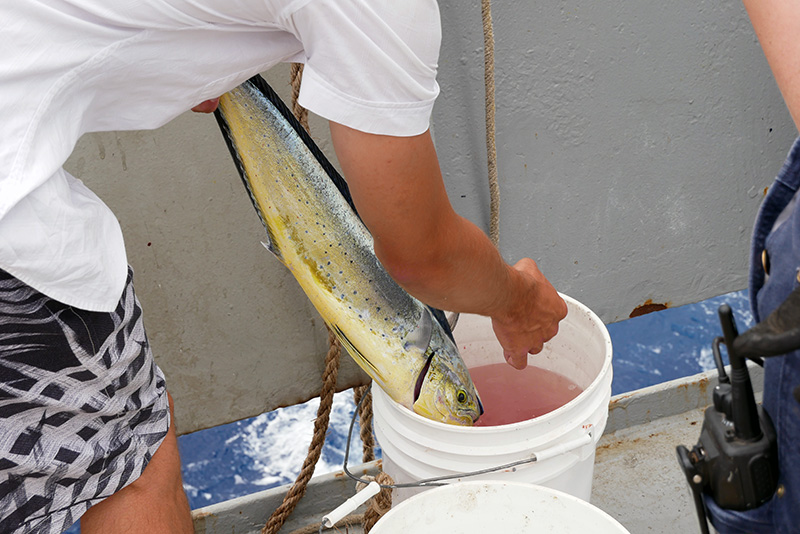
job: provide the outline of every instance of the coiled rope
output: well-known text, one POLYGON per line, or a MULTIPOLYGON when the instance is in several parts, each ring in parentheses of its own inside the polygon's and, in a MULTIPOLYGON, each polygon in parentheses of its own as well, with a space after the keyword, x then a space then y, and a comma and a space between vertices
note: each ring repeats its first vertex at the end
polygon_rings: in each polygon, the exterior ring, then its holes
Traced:
MULTIPOLYGON (((328 426, 339 366, 341 348, 334 334, 328 329, 329 350, 326 356, 320 402, 309 451, 300 473, 279 507, 274 511, 261 531, 262 534, 277 534, 293 511, 305 492, 323 448, 328 426)), ((495 246, 499 246, 499 212, 500 196, 497 170, 495 112, 494 41, 491 11, 491 0, 482 0, 481 8, 483 25, 484 51, 485 114, 488 178, 490 197, 490 239, 495 246)), ((369 386, 354 387, 354 398, 359 411, 360 423, 360 434, 363 445, 363 462, 374 461, 374 439, 372 431, 372 407, 369 386)), ((345 517, 341 522, 348 526, 362 523, 365 534, 369 532, 378 519, 391 508, 391 488, 384 488, 370 502, 369 509, 363 514, 355 514, 345 517)), ((292 93, 292 111, 304 128, 309 132, 308 111, 297 102, 302 78, 303 64, 293 63, 290 68, 292 93)), ((313 534, 322 529, 317 523, 293 532, 292 534, 313 534)), ((385 487, 392 484, 391 477, 381 472, 374 478, 385 487)))

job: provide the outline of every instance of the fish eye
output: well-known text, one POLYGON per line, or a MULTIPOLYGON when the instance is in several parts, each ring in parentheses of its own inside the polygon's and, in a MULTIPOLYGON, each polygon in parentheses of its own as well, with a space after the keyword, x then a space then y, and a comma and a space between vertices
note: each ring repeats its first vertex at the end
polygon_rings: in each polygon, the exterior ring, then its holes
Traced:
POLYGON ((465 391, 461 388, 457 393, 456 398, 459 403, 465 403, 467 399, 467 395, 465 391))

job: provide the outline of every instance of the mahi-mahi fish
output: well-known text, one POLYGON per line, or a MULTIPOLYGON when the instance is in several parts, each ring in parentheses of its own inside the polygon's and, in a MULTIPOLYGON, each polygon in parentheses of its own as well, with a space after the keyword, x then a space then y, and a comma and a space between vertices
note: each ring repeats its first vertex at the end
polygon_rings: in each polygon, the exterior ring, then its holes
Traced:
POLYGON ((263 78, 257 76, 222 96, 216 117, 246 188, 267 231, 266 247, 291 271, 314 306, 357 364, 395 401, 430 419, 452 424, 472 425, 482 413, 483 409, 467 368, 460 356, 441 312, 428 307, 402 289, 386 272, 374 253, 373 238, 358 216, 345 182, 263 78))

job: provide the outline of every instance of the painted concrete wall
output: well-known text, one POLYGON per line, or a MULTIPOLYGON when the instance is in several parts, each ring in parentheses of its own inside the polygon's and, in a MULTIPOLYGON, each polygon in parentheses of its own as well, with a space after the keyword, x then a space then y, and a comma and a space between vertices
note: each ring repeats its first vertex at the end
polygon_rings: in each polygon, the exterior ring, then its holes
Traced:
MULTIPOLYGON (((501 252, 509 262, 532 256, 558 289, 589 305, 607 322, 622 320, 647 300, 676 306, 745 287, 750 228, 763 193, 778 169, 796 133, 741 5, 720 0, 658 4, 618 0, 594 4, 563 1, 546 3, 515 0, 494 4, 497 86, 497 138, 501 195, 501 252)), ((212 118, 188 113, 157 131, 91 134, 82 139, 67 168, 88 183, 114 210, 122 222, 151 341, 175 399, 179 431, 186 432, 238 419, 313 397, 318 391, 327 342, 323 325, 290 274, 259 245, 263 230, 242 187, 212 118)), ((460 213, 487 229, 489 211, 483 117, 483 47, 479 3, 440 0, 444 37, 440 60, 441 95, 434 111, 434 134, 451 200, 460 213)), ((279 67, 267 74, 270 81, 288 99, 288 68, 279 67)), ((365 376, 345 357, 341 388, 361 382, 365 376)), ((324 121, 312 121, 312 134, 332 157, 324 121)))
MULTIPOLYGON (((501 251, 510 262, 531 255, 562 291, 586 303, 607 322, 620 320, 648 299, 676 306, 745 287, 751 225, 765 188, 778 171, 795 133, 742 6, 738 2, 682 1, 659 4, 621 0, 606 2, 494 2, 497 73, 497 139, 502 192, 501 251)), ((461 213, 488 226, 488 194, 483 180, 482 83, 479 7, 449 0, 442 5, 445 34, 440 76, 443 92, 435 117, 437 140, 453 201, 461 213)))

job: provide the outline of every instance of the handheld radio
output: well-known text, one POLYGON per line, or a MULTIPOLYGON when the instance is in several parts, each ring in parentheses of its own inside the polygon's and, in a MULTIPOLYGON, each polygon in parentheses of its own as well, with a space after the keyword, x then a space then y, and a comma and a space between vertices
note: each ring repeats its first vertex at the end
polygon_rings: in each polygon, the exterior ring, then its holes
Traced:
MULTIPOLYGON (((765 320, 739 336, 731 309, 726 303, 719 307, 719 314, 723 335, 713 340, 712 348, 719 376, 719 382, 713 392, 713 404, 706 409, 699 441, 691 450, 682 445, 677 447, 678 460, 691 489, 702 533, 709 534, 706 510, 702 500, 703 493, 712 498, 721 508, 735 510, 749 510, 764 504, 774 495, 778 484, 778 462, 777 437, 769 414, 756 403, 746 361, 750 359, 763 366, 762 358, 782 355, 800 348, 800 288, 798 288, 765 320), (720 353, 722 343, 726 347, 730 363, 730 377, 726 372, 720 353)), ((794 396, 800 403, 800 386, 794 390, 794 396)))

